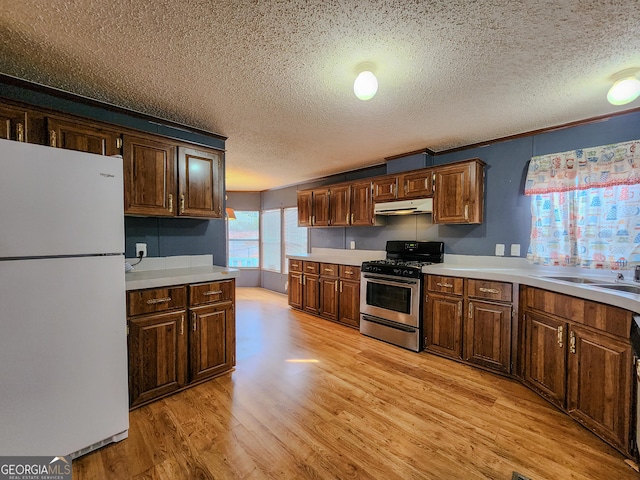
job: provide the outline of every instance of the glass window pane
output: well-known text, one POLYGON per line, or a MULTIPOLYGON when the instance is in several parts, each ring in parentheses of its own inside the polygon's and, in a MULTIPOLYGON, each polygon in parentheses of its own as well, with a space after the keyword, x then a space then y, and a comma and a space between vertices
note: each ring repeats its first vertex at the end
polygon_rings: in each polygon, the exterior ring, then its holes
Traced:
POLYGON ((235 211, 236 220, 228 220, 229 244, 228 248, 229 254, 228 266, 238 268, 259 268, 259 211, 235 211))
MULTIPOLYGON (((284 235, 285 239, 284 246, 284 255, 286 260, 286 255, 304 254, 308 253, 308 229, 305 227, 298 227, 298 208, 284 208, 284 235)), ((285 273, 288 273, 288 262, 285 261, 285 273)))
POLYGON ((261 239, 262 249, 262 269, 281 272, 281 218, 280 209, 274 210, 266 210, 262 212, 262 235, 261 239))

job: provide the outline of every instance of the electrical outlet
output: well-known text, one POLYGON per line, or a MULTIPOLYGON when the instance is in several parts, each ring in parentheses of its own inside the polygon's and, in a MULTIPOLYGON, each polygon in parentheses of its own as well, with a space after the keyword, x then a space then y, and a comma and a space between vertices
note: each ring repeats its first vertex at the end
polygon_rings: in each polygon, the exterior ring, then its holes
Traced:
POLYGON ((136 243, 135 246, 136 256, 137 258, 141 256, 141 254, 143 258, 147 256, 147 244, 145 243, 136 243))
POLYGON ((495 255, 498 256, 504 256, 505 254, 505 244, 496 244, 495 247, 495 255))
POLYGON ((510 251, 510 255, 513 256, 519 257, 521 252, 520 248, 520 244, 511 244, 510 251))

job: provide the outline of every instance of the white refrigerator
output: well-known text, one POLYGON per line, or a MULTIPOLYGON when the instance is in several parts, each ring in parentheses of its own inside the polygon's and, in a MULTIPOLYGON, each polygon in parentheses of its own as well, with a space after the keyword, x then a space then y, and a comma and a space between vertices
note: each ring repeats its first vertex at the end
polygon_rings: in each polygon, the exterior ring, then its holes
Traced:
POLYGON ((0 456, 79 456, 109 443, 127 438, 128 429, 128 394, 124 260, 124 231, 122 159, 11 141, 0 139, 0 456))

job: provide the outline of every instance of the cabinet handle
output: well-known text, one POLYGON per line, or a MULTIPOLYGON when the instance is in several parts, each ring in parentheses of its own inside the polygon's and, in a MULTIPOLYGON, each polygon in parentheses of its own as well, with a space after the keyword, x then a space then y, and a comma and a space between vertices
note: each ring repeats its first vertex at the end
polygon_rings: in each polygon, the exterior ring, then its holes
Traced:
POLYGON ((165 297, 161 298, 149 299, 145 302, 149 305, 157 304, 162 303, 166 303, 171 302, 172 298, 170 297, 165 297))
POLYGON ((22 142, 24 142, 24 126, 22 123, 18 123, 17 125, 16 132, 17 141, 22 142))
POLYGON ((428 177, 425 177, 424 180, 424 189, 427 190, 428 188, 428 177))
POLYGON ((331 268, 325 268, 324 271, 327 272, 333 272, 333 269, 331 268))
POLYGON ((459 301, 458 304, 458 315, 461 319, 462 318, 463 310, 462 305, 462 301, 459 301))
POLYGON ((311 225, 312 223, 312 219, 311 215, 309 216, 308 225, 311 225))
POLYGON ((469 306, 468 317, 469 319, 473 319, 473 306, 472 302, 469 302, 469 306))
POLYGON ((185 207, 185 199, 184 194, 181 194, 180 197, 180 213, 184 213, 185 207))
POLYGON ((217 290, 215 291, 207 291, 202 294, 206 296, 222 294, 223 292, 221 290, 217 290))
POLYGON ((465 220, 468 220, 469 214, 469 208, 468 204, 466 204, 464 210, 464 216, 465 220))
POLYGON ((52 147, 56 147, 57 141, 57 136, 55 130, 51 130, 50 133, 50 146, 52 147))
POLYGON ((354 220, 354 215, 355 214, 351 213, 351 219, 350 223, 353 224, 354 220))
POLYGON ((314 226, 316 222, 316 218, 314 214, 312 217, 312 223, 314 226))
POLYGON ((575 333, 572 331, 570 331, 570 352, 571 354, 575 354, 576 352, 576 340, 575 333))
POLYGON ((172 213, 173 213, 173 194, 169 194, 168 198, 169 202, 169 212, 172 213))
POLYGON ((390 192, 392 196, 393 195, 394 195, 395 188, 395 184, 391 184, 390 192))
POLYGON ((335 292, 338 292, 338 282, 337 279, 334 283, 335 292))
POLYGON ((557 342, 559 347, 562 348, 563 348, 563 326, 559 326, 557 329, 557 342))
POLYGON ((349 224, 349 214, 347 213, 345 217, 345 223, 348 224, 349 224))
POLYGON ((340 293, 343 293, 343 283, 344 282, 340 281, 340 293))
POLYGON ((121 138, 117 138, 116 141, 116 147, 117 149, 121 149, 123 145, 122 139, 121 138))
POLYGON ((192 312, 192 331, 195 332, 197 331, 197 327, 196 314, 195 312, 192 312))
POLYGON ((180 330, 180 334, 181 336, 184 335, 184 315, 182 315, 181 318, 180 330))
POLYGON ((303 281, 303 277, 301 274, 299 277, 299 284, 302 285, 303 281))
POLYGON ((306 285, 306 277, 304 276, 302 276, 302 284, 305 285, 306 285))
POLYGON ((447 288, 451 288, 454 286, 451 284, 447 283, 443 283, 437 282, 436 285, 442 287, 447 288))
POLYGON ((491 288, 487 288, 481 287, 479 289, 480 292, 487 293, 498 294, 500 293, 499 290, 491 288))
POLYGON ((378 194, 378 188, 379 190, 378 186, 379 187, 377 183, 375 186, 375 195, 377 198, 378 194))

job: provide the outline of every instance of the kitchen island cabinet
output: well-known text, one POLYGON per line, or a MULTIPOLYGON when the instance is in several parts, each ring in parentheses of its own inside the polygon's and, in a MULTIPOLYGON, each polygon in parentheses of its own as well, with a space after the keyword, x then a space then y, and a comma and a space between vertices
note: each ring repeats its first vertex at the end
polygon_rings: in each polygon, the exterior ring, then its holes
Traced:
POLYGON ((231 370, 235 364, 235 279, 196 284, 128 291, 127 296, 130 408, 135 408, 231 370))

